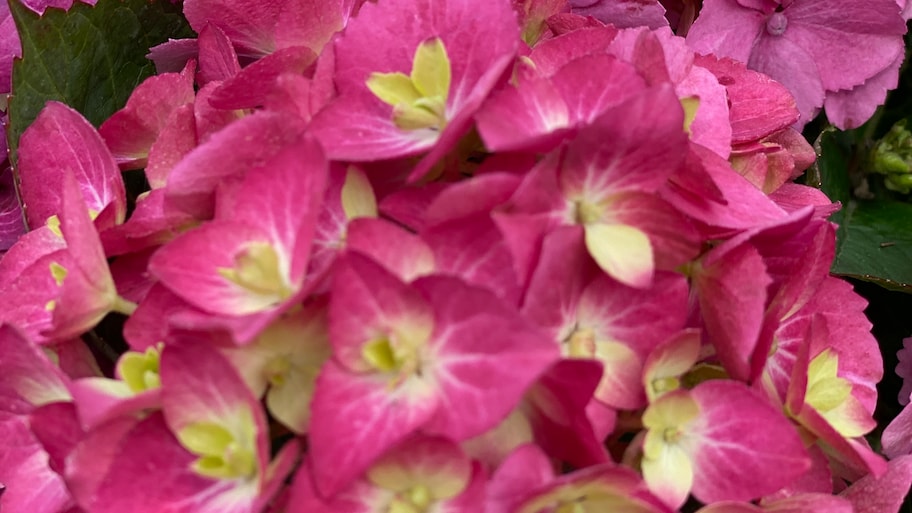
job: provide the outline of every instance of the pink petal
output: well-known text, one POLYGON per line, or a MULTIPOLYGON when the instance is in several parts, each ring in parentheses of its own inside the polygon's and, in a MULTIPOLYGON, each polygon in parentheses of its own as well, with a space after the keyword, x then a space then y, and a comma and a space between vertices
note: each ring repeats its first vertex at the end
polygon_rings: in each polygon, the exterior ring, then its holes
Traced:
POLYGON ((886 473, 878 477, 870 474, 855 482, 840 495, 850 501, 854 507, 854 513, 898 513, 905 497, 912 484, 912 456, 903 456, 889 462, 886 473))
POLYGON ((431 418, 438 406, 438 398, 429 390, 411 389, 391 390, 384 376, 350 373, 332 360, 322 368, 311 405, 312 417, 309 434, 312 471, 317 487, 324 496, 329 496, 341 490, 365 470, 386 450, 402 441, 431 418))
POLYGON ((749 500, 775 491, 806 472, 810 466, 810 461, 797 431, 780 411, 762 400, 759 396, 742 384, 729 381, 706 381, 691 391, 700 408, 700 445, 695 454, 693 495, 704 503, 726 500, 749 500), (763 430, 754 429, 762 424, 763 430))
POLYGON ((463 440, 479 434, 500 422, 516 405, 529 386, 558 358, 558 348, 542 333, 532 328, 511 309, 487 291, 468 286, 454 278, 430 277, 417 280, 414 284, 434 306, 436 321, 433 345, 435 374, 440 387, 441 401, 435 415, 425 427, 427 432, 446 436, 456 440, 463 440))
POLYGON ((189 153, 171 170, 166 188, 169 203, 202 219, 213 212, 213 193, 217 184, 224 179, 243 175, 248 169, 261 166, 291 143, 299 139, 302 129, 301 122, 295 118, 276 113, 258 112, 238 120, 216 134, 189 153))
POLYGON ((188 65, 181 74, 168 73, 150 77, 141 83, 131 94, 125 107, 115 113, 100 126, 99 132, 122 170, 146 168, 148 155, 151 147, 164 129, 172 112, 179 107, 192 103, 196 97, 193 87, 193 70, 188 65))
POLYGON ((89 122, 84 119, 81 114, 59 102, 49 102, 22 137, 19 152, 20 193, 24 204, 29 225, 33 228, 43 225, 47 218, 60 212, 62 204, 61 183, 67 173, 73 175, 87 207, 99 214, 109 208, 103 228, 123 222, 126 214, 126 202, 124 184, 114 160, 102 139, 89 122))
POLYGON ((199 48, 199 73, 197 77, 198 86, 202 87, 211 82, 222 82, 236 75, 241 69, 236 52, 224 31, 216 25, 207 24, 199 32, 198 44, 199 48))

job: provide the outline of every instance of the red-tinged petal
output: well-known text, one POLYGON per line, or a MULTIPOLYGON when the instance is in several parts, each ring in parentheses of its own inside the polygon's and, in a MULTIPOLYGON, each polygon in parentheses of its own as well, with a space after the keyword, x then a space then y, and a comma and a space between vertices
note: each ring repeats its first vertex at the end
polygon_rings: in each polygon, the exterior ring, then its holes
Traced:
POLYGON ((51 266, 56 264, 66 268, 76 268, 70 256, 64 249, 42 257, 34 262, 14 281, 5 283, 0 296, 0 320, 20 330, 27 336, 39 344, 53 343, 70 337, 55 337, 53 330, 53 311, 62 288, 51 272, 51 266))
POLYGON ((171 511, 178 513, 244 513, 252 510, 258 491, 255 485, 244 481, 212 480, 195 474, 190 468, 195 456, 184 449, 168 428, 161 414, 156 413, 141 421, 124 434, 118 445, 120 450, 110 460, 110 465, 89 503, 84 505, 92 512, 111 513, 119 511, 130 511, 140 513, 171 511))
POLYGON ((890 461, 884 474, 879 476, 870 474, 857 481, 839 495, 851 502, 855 513, 899 513, 905 497, 912 484, 912 456, 903 456, 890 461))
POLYGON ((68 378, 48 358, 40 349, 20 332, 8 325, 1 325, 0 330, 0 352, 3 356, 0 366, 0 374, 4 375, 0 387, 0 411, 19 415, 26 414, 36 407, 55 402, 68 401, 72 398, 67 389, 68 378))
MULTIPOLYGON (((239 258, 246 252, 248 247, 272 247, 274 252, 280 249, 263 229, 249 224, 226 221, 212 221, 180 236, 155 253, 149 262, 149 272, 182 298, 196 307, 211 313, 235 316, 255 313, 273 309, 286 299, 279 293, 259 293, 226 278, 222 273, 237 268, 239 258)), ((288 254, 275 252, 279 260, 286 267, 275 269, 279 276, 287 280, 288 254)), ((285 283, 290 288, 292 283, 285 283)))
MULTIPOLYGON (((824 102, 824 88, 820 75, 821 71, 814 56, 803 48, 783 38, 769 37, 761 37, 750 59, 746 61, 750 68, 766 74, 788 88, 794 97, 800 116, 797 126, 802 126, 811 120, 824 102)), ((720 55, 736 57, 727 52, 720 55)))
POLYGON ((882 446, 884 454, 890 458, 895 458, 904 455, 912 454, 912 408, 907 404, 899 414, 887 425, 882 434, 882 446))
POLYGON ((775 491, 806 472, 811 463, 797 430, 779 411, 742 384, 728 381, 707 381, 690 391, 700 408, 699 425, 692 434, 699 439, 694 451, 694 496, 705 503, 723 500, 749 500, 775 491), (762 430, 755 429, 759 425, 764 426, 762 430))
MULTIPOLYGON (((560 34, 556 37, 538 43, 529 56, 543 75, 550 76, 567 63, 583 56, 605 52, 618 33, 618 29, 612 26, 606 26, 598 22, 594 25, 589 25, 583 17, 572 16, 581 26, 560 34)), ((566 24, 560 22, 561 14, 552 18, 566 28, 566 24)), ((554 31, 555 24, 548 20, 554 31)))
POLYGON ((390 492, 374 486, 362 479, 355 481, 343 490, 329 497, 325 497, 316 489, 313 476, 309 466, 306 461, 296 472, 294 480, 290 486, 290 496, 285 512, 290 513, 371 513, 376 510, 378 506, 389 500, 390 492))
POLYGON ((48 255, 65 249, 66 243, 62 237, 58 235, 46 224, 23 234, 11 248, 0 259, 0 284, 6 285, 14 282, 30 267, 34 265, 36 261, 48 255))
POLYGON ((48 346, 44 346, 46 350, 51 351, 51 356, 66 376, 73 380, 88 377, 96 377, 102 374, 94 355, 84 341, 80 339, 74 339, 48 346))
POLYGON ((374 261, 358 253, 351 252, 340 258, 334 266, 330 307, 330 337, 336 360, 343 366, 355 372, 374 370, 377 365, 364 355, 369 343, 384 339, 404 351, 423 351, 435 325, 433 310, 424 297, 374 261))
POLYGON ((361 218, 350 221, 346 238, 346 246, 349 250, 357 251, 369 256, 406 283, 420 276, 430 274, 435 270, 435 256, 428 244, 413 233, 408 232, 396 225, 381 219, 361 218))
POLYGON ((586 414, 586 408, 602 376, 602 367, 596 361, 563 359, 559 361, 528 391, 524 400, 525 408, 538 445, 551 456, 579 468, 607 462, 609 457, 586 414))
POLYGON ((67 174, 74 177, 78 190, 87 207, 97 213, 110 209, 110 223, 99 227, 103 229, 124 221, 126 214, 126 199, 123 181, 113 157, 102 139, 92 126, 81 114, 59 102, 49 102, 23 136, 20 144, 18 169, 21 182, 19 187, 29 225, 34 228, 44 224, 47 218, 60 213, 62 207, 61 184, 67 174))
POLYGON ((480 11, 475 3, 465 0, 397 0, 380 4, 366 3, 359 16, 352 19, 336 46, 337 69, 336 82, 341 97, 313 120, 312 129, 326 147, 330 158, 348 160, 372 160, 413 155, 436 146, 419 164, 410 178, 415 180, 426 174, 432 165, 455 145, 458 140, 469 128, 472 116, 514 57, 519 41, 519 28, 510 3, 500 0, 488 3, 480 11), (423 41, 439 36, 448 54, 452 77, 446 104, 447 127, 441 132, 429 129, 407 131, 398 129, 393 123, 391 106, 384 103, 367 89, 367 78, 374 72, 409 72, 416 49, 423 41), (393 38, 377 38, 377 33, 391 33, 393 38))
MULTIPOLYGON (((505 241, 513 257, 514 270, 521 287, 525 288, 531 279, 539 259, 542 242, 549 228, 555 224, 550 213, 538 214, 503 214, 496 211, 492 217, 503 235, 505 241)), ((576 227, 569 227, 581 234, 582 236, 582 231, 576 227)))
POLYGON ((198 142, 197 138, 196 123, 194 111, 195 107, 191 104, 185 104, 172 111, 149 150, 148 161, 144 171, 151 188, 156 189, 164 187, 172 169, 179 163, 182 158, 196 147, 198 142))
POLYGON ((149 193, 138 198, 135 209, 126 223, 111 228, 102 232, 100 236, 106 255, 115 256, 156 248, 172 240, 184 232, 199 225, 200 221, 194 217, 179 210, 168 208, 166 204, 165 189, 152 189, 149 193))
POLYGON ((762 502, 763 511, 779 513, 816 513, 821 511, 825 511, 829 513, 862 513, 854 508, 853 504, 846 498, 820 493, 805 493, 779 500, 762 502))
POLYGON ((168 41, 150 48, 146 58, 152 61, 155 65, 157 73, 180 72, 191 59, 195 59, 198 54, 198 43, 197 39, 169 39, 168 41))
MULTIPOLYGON (((7 165, 0 164, 0 255, 14 245, 17 240, 26 233, 26 227, 19 199, 15 189, 12 169, 7 165)), ((0 155, 4 155, 6 151, 5 138, 5 131, 0 127, 0 155)))
POLYGON ((571 142, 560 173, 560 187, 565 195, 584 193, 596 197, 602 194, 629 190, 653 192, 662 186, 683 158, 687 137, 683 129, 683 110, 671 86, 664 85, 644 90, 622 104, 607 109, 571 142))
POLYGON ((645 26, 654 29, 668 25, 665 15, 665 9, 659 1, 655 0, 570 0, 572 12, 584 16, 590 16, 602 22, 620 28, 645 26))
POLYGON ((294 0, 285 2, 275 28, 275 40, 278 48, 285 48, 293 46, 304 46, 311 49, 315 54, 319 54, 335 33, 343 29, 347 23, 357 0, 294 0))
POLYGON ((99 377, 76 380, 70 386, 70 391, 78 407, 79 419, 82 425, 86 430, 90 430, 113 419, 124 416, 137 416, 144 410, 158 409, 161 405, 160 394, 160 389, 152 390, 137 395, 122 381, 99 377))
POLYGON ((520 286, 512 270, 513 259, 503 236, 488 214, 484 214, 439 224, 424 230, 420 234, 433 253, 435 274, 449 275, 458 277, 470 284, 490 290, 507 303, 517 305, 520 300, 520 286))
POLYGON ((225 216, 217 210, 216 218, 242 219, 270 234, 278 252, 287 256, 291 261, 286 263, 289 280, 293 286, 300 286, 307 268, 317 220, 327 184, 329 167, 321 148, 313 138, 305 136, 280 151, 262 166, 249 171, 241 184, 241 195, 231 207, 231 212, 225 216))
POLYGON ((742 7, 738 2, 727 0, 705 0, 698 20, 687 33, 687 44, 700 54, 712 54, 731 58, 741 62, 747 62, 758 38, 765 29, 766 20, 764 13, 742 7))
POLYGON ((884 458, 872 450, 862 438, 856 439, 847 439, 841 434, 823 417, 814 409, 806 406, 795 419, 816 436, 827 455, 854 472, 869 473, 879 476, 885 472, 887 467, 884 458))
MULTIPOLYGON (((168 202, 202 219, 213 213, 213 193, 217 184, 226 178, 241 176, 249 169, 264 165, 275 155, 300 138, 303 123, 292 116, 268 112, 258 112, 235 121, 224 129, 217 132, 187 155, 171 170, 166 187, 168 202)), ((201 141, 204 133, 200 133, 201 141)))
POLYGON ((141 352, 167 340, 172 329, 171 324, 168 320, 176 313, 191 306, 160 283, 156 281, 136 310, 126 321, 124 328, 124 338, 132 350, 141 352))
POLYGON ((694 276, 694 285, 698 294, 707 334, 727 372, 735 379, 746 380, 751 376, 751 359, 760 334, 767 298, 766 288, 772 281, 766 271, 766 267, 759 252, 750 244, 743 244, 732 247, 716 249, 705 257, 694 276))
POLYGON ((849 90, 842 90, 829 93, 825 100, 824 105, 828 119, 841 130, 856 128, 871 118, 877 108, 885 103, 887 92, 896 88, 898 84, 900 67, 904 59, 904 53, 898 53, 895 61, 880 72, 869 78, 862 84, 849 90))
POLYGON ((215 108, 228 110, 245 109, 250 109, 264 105, 271 94, 278 77, 286 73, 297 74, 302 74, 317 60, 317 55, 309 48, 301 46, 295 46, 276 51, 249 65, 230 78, 226 79, 213 93, 210 99, 210 104, 215 108))
POLYGON ((259 2, 252 0, 186 0, 184 4, 184 15, 195 31, 199 33, 208 25, 218 26, 232 42, 240 55, 247 57, 261 57, 273 52, 276 48, 275 35, 275 26, 286 2, 282 1, 259 2))
POLYGON ((471 179, 453 183, 442 190, 432 199, 424 214, 428 226, 452 220, 464 218, 476 214, 489 212, 496 207, 505 203, 515 191, 519 185, 521 178, 514 174, 495 172, 476 176, 471 179))
POLYGON ((196 78, 198 84, 201 88, 210 82, 222 82, 236 75, 241 69, 236 52, 224 31, 216 25, 206 24, 199 32, 198 42, 199 48, 199 72, 196 78))
POLYGON ((70 506, 71 501, 66 485, 59 475, 50 468, 48 455, 31 431, 26 417, 0 411, 0 483, 4 484, 3 495, 3 508, 13 512, 48 513, 58 513, 70 506))
POLYGON ((730 113, 725 89, 711 72, 698 66, 693 66, 685 77, 676 83, 675 90, 680 99, 696 98, 698 102, 694 116, 688 127, 690 140, 707 148, 724 158, 728 158, 731 150, 732 131, 729 119, 730 113))
POLYGON ((526 318, 545 329, 553 338, 556 343, 564 342, 576 325, 578 304, 584 289, 594 278, 600 272, 585 252, 581 250, 583 244, 581 231, 573 227, 562 227, 547 234, 544 238, 540 258, 525 295, 521 312, 526 318))
POLYGON ((796 122, 799 116, 794 100, 787 89, 764 74, 747 69, 746 65, 736 60, 708 55, 695 57, 695 64, 710 70, 725 88, 731 105, 729 111, 733 143, 756 141, 788 127, 796 122))
POLYGON ((490 480, 487 495, 488 501, 487 505, 491 513, 506 513, 515 511, 516 506, 532 491, 554 480, 555 474, 550 461, 545 453, 537 446, 533 444, 526 444, 516 449, 496 470, 490 480))
POLYGON ((130 417, 122 417, 92 430, 88 431, 71 453, 64 476, 68 487, 75 501, 85 510, 89 510, 90 506, 95 500, 95 496, 108 473, 111 464, 122 452, 121 444, 124 437, 140 420, 130 417))
POLYGON ((30 413, 28 419, 30 429, 35 438, 40 442, 48 456, 50 469, 62 476, 66 467, 66 460, 84 436, 84 432, 78 421, 76 406, 71 402, 56 402, 39 407, 30 413))
POLYGON ((484 104, 477 114, 478 129, 487 149, 491 151, 511 151, 522 150, 543 152, 551 149, 569 135, 567 129, 572 127, 572 120, 565 101, 550 79, 539 75, 538 71, 519 63, 517 86, 508 86, 495 94, 484 104))
POLYGON ((429 344, 432 351, 433 368, 430 372, 439 387, 441 402, 435 416, 424 429, 430 433, 441 434, 456 440, 463 440, 479 434, 499 423, 518 403, 524 393, 558 357, 558 350, 545 334, 532 328, 513 310, 487 291, 469 286, 454 278, 430 277, 420 279, 413 285, 429 299, 435 311, 435 331, 429 344))
POLYGON ((212 347, 202 341, 190 341, 184 344, 168 345, 162 352, 161 360, 162 406, 169 428, 178 435, 183 428, 194 423, 208 423, 236 427, 247 414, 253 422, 256 454, 261 476, 265 466, 264 458, 268 457, 266 425, 264 415, 259 403, 226 358, 212 347))
POLYGON ((792 44, 801 47, 811 54, 818 67, 823 87, 830 91, 852 88, 890 66, 903 51, 902 35, 906 29, 901 17, 897 16, 895 0, 872 0, 863 6, 850 2, 840 2, 834 3, 817 0, 792 3, 783 11, 788 21, 788 28, 782 37, 792 44), (837 49, 839 57, 834 56, 832 49, 837 49), (858 65, 849 64, 859 58, 858 65))
POLYGON ((676 178, 675 186, 660 192, 662 198, 670 203, 681 212, 707 225, 701 229, 710 238, 715 238, 720 235, 730 236, 734 230, 742 230, 766 223, 774 222, 785 217, 787 213, 775 204, 769 197, 733 169, 729 163, 717 155, 697 145, 690 145, 685 164, 686 173, 692 176, 688 180, 696 179, 698 184, 705 177, 711 182, 711 189, 721 192, 721 201, 712 201, 701 193, 681 187, 680 180, 676 178))
POLYGON ((100 126, 98 131, 110 150, 121 170, 138 169, 146 167, 149 151, 153 144, 165 128, 169 117, 174 110, 184 105, 191 104, 194 100, 193 78, 194 70, 190 68, 191 63, 195 68, 195 63, 191 61, 182 73, 167 73, 150 77, 141 83, 131 94, 125 107, 115 113, 100 126))
POLYGON ((324 366, 317 383, 311 407, 313 415, 309 434, 312 469, 317 487, 324 496, 329 496, 341 490, 365 470, 385 451, 403 440, 427 422, 438 408, 439 402, 432 384, 419 380, 411 380, 391 389, 387 378, 381 375, 350 373, 331 360, 324 366))

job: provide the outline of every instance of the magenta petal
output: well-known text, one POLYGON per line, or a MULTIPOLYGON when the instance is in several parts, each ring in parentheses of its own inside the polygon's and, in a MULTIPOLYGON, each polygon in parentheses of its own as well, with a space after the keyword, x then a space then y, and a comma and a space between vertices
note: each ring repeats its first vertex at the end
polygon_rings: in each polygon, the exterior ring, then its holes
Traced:
MULTIPOLYGON (((25 232, 25 222, 14 184, 14 178, 10 167, 0 164, 0 256, 14 244, 25 232)), ((5 140, 5 133, 0 127, 0 139, 5 140)), ((0 150, 4 149, 6 143, 0 142, 0 150)))
POLYGON ((219 269, 234 269, 236 256, 250 243, 273 243, 263 229, 245 224, 222 221, 213 221, 183 235, 169 243, 154 254, 149 263, 149 272, 171 290, 196 307, 215 314, 240 315, 262 311, 272 306, 267 301, 228 280, 219 273, 219 269))
POLYGON ((71 501, 66 486, 60 476, 49 467, 48 455, 32 434, 26 417, 0 411, 0 482, 5 485, 2 497, 3 508, 12 512, 47 513, 58 513, 66 508, 71 501))
POLYGON ((487 291, 468 286, 454 278, 431 277, 419 279, 414 285, 432 302, 435 312, 435 329, 433 345, 435 373, 441 396, 440 408, 424 429, 430 433, 443 435, 455 440, 463 440, 479 434, 499 423, 518 403, 524 393, 559 356, 558 348, 545 334, 531 327, 513 310, 487 291))
POLYGON ((551 456, 579 468, 609 462, 609 456, 586 414, 586 409, 601 378, 602 367, 597 361, 564 359, 559 361, 531 388, 526 397, 531 410, 528 414, 537 443, 551 456))
POLYGON ((436 274, 450 275, 459 277, 472 285, 488 289, 509 304, 519 304, 521 288, 512 269, 512 256, 500 231, 488 215, 480 215, 436 225, 421 232, 421 236, 433 252, 436 274))
POLYGON ((824 105, 828 119, 839 128, 845 130, 858 127, 871 118, 878 106, 883 105, 888 91, 894 89, 898 85, 900 66, 904 59, 904 53, 897 54, 895 61, 880 72, 866 80, 864 83, 849 90, 842 90, 829 93, 826 98, 824 105))
POLYGON ((249 109, 264 105, 275 86, 278 77, 286 73, 302 75, 316 60, 317 56, 311 49, 300 46, 296 46, 279 50, 251 64, 229 78, 213 92, 210 103, 214 108, 229 110, 249 109))
POLYGON ((214 135, 188 154, 171 170, 166 187, 168 204, 178 206, 183 210, 203 219, 213 213, 213 190, 219 182, 229 177, 242 176, 248 169, 262 165, 292 142, 298 140, 303 129, 302 122, 292 116, 261 111, 236 121, 214 135))
POLYGON ((889 462, 886 473, 879 477, 868 475, 854 483, 840 495, 850 501, 854 507, 854 513, 898 513, 905 497, 912 484, 912 456, 903 456, 889 462))
POLYGON ((199 47, 199 73, 197 77, 198 86, 202 87, 211 82, 221 82, 235 76, 241 69, 237 55, 230 41, 223 31, 216 25, 208 24, 199 31, 198 43, 199 47))
POLYGON ((766 74, 788 88, 794 97, 796 104, 801 116, 798 123, 802 126, 810 121, 823 104, 824 98, 824 86, 821 81, 817 62, 812 55, 800 47, 782 38, 771 38, 767 37, 760 40, 748 63, 751 68, 766 74))
POLYGON ((219 351, 202 341, 189 341, 183 344, 173 344, 166 346, 161 355, 162 406, 168 426, 176 433, 189 424, 205 422, 231 426, 242 410, 247 410, 254 422, 257 455, 260 463, 260 475, 262 475, 267 454, 266 425, 263 411, 259 403, 231 364, 219 351))
POLYGON ((746 63, 750 57, 752 49, 757 39, 765 28, 765 13, 743 7, 734 0, 704 0, 700 15, 687 34, 687 45, 702 54, 714 54, 735 59, 746 63))
POLYGON ((755 141, 788 127, 798 120, 798 112, 793 98, 787 89, 764 74, 747 69, 746 64, 727 58, 720 58, 710 55, 696 57, 695 64, 710 70, 725 88, 730 102, 730 117, 733 143, 755 141))
POLYGON ((192 103, 196 97, 193 87, 193 69, 188 67, 181 73, 168 73, 150 77, 144 81, 133 91, 124 108, 118 111, 104 122, 99 129, 99 133, 104 140, 122 170, 145 168, 150 149, 165 126, 171 113, 180 106, 192 103))
POLYGON ((0 374, 4 375, 0 383, 0 411, 21 415, 31 412, 35 407, 54 402, 67 401, 71 398, 66 386, 68 379, 47 357, 36 345, 24 337, 20 332, 8 325, 1 325, 0 330, 0 354, 4 355, 0 363, 0 374))
POLYGON ((122 222, 126 215, 126 199, 123 181, 119 170, 105 143, 89 122, 74 110, 59 102, 49 102, 33 123, 22 136, 19 153, 19 164, 20 190, 29 226, 33 229, 43 224, 47 218, 60 213, 62 200, 60 195, 61 183, 65 174, 72 174, 89 209, 100 213, 110 206, 112 210, 110 224, 99 227, 104 228, 122 222))
POLYGON ((66 460, 79 442, 83 439, 84 433, 79 424, 77 416, 76 406, 70 402, 58 402, 45 405, 33 411, 29 416, 29 426, 36 439, 40 441, 49 458, 49 465, 51 469, 62 476, 66 467, 66 460))
POLYGON ((389 389, 387 381, 381 376, 349 373, 332 360, 322 367, 311 404, 312 418, 308 434, 310 443, 311 467, 318 489, 325 495, 331 495, 342 489, 365 470, 384 452, 407 437, 431 418, 438 406, 437 396, 420 393, 412 394, 389 389))
POLYGON ((723 365, 733 378, 747 381, 751 376, 751 359, 759 336, 767 301, 766 288, 771 282, 761 255, 748 243, 728 248, 721 247, 709 253, 702 262, 701 271, 694 277, 694 286, 697 291, 708 337, 713 344, 723 365))
POLYGON ((322 150, 316 140, 309 136, 304 136, 282 149, 261 167, 250 170, 241 184, 241 196, 229 207, 230 212, 225 214, 219 209, 216 214, 217 218, 244 219, 270 234, 278 252, 290 258, 288 273, 292 286, 300 286, 307 268, 317 220, 327 184, 329 167, 322 150))
POLYGON ((888 457, 893 458, 903 455, 912 454, 912 408, 907 404, 900 413, 889 424, 884 430, 882 436, 882 445, 884 454, 888 457))
POLYGON ((585 16, 590 16, 602 22, 620 28, 645 26, 654 29, 668 25, 665 15, 665 9, 658 0, 595 0, 571 0, 570 3, 573 13, 585 16))
POLYGON ((693 495, 705 504, 722 500, 748 500, 776 491, 807 471, 811 462, 796 429, 780 411, 764 401, 757 393, 740 383, 716 380, 704 382, 691 391, 700 408, 700 445, 695 453, 693 495), (755 429, 762 424, 763 430, 755 429))
POLYGON ((198 34, 209 24, 219 27, 233 43, 239 54, 248 57, 261 57, 274 51, 276 47, 274 33, 277 20, 287 2, 281 1, 260 2, 256 0, 185 0, 183 13, 193 28, 198 34))

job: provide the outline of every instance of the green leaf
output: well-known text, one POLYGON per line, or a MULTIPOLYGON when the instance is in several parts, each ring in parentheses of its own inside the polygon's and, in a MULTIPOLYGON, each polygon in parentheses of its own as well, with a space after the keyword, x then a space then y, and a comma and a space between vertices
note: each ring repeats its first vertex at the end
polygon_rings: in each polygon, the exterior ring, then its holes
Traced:
POLYGON ((831 270, 836 274, 873 282, 890 289, 912 292, 912 204, 890 201, 853 201, 846 206, 844 216, 837 234, 836 258, 831 270))
POLYGON ((912 292, 912 204, 883 199, 868 201, 853 199, 850 172, 861 165, 861 154, 857 152, 849 134, 826 129, 815 142, 818 160, 808 175, 808 182, 822 189, 832 200, 842 202, 843 208, 829 219, 838 224, 836 255, 831 271, 835 274, 873 282, 890 289, 912 292))
POLYGON ((145 57, 149 48, 173 38, 195 37, 181 13, 181 7, 166 0, 99 0, 95 7, 76 2, 69 11, 50 8, 40 17, 16 0, 9 0, 10 9, 22 42, 22 58, 14 63, 10 104, 8 137, 13 163, 20 136, 48 101, 55 100, 68 104, 97 126, 125 104, 132 90, 144 79, 154 73, 154 64, 145 57))

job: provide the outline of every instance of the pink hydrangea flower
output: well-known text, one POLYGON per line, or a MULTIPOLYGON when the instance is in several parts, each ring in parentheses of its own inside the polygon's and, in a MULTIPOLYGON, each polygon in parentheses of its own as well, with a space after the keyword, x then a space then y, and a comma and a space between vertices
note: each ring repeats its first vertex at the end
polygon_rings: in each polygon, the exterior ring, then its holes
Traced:
POLYGON ((830 121, 843 129, 856 127, 865 122, 885 99, 886 91, 896 86, 897 73, 904 50, 903 37, 905 25, 895 0, 873 0, 862 2, 847 0, 706 0, 700 15, 688 33, 687 43, 698 52, 733 58, 747 63, 750 68, 765 73, 787 87, 795 97, 801 116, 799 126, 809 122, 825 104, 830 121))

